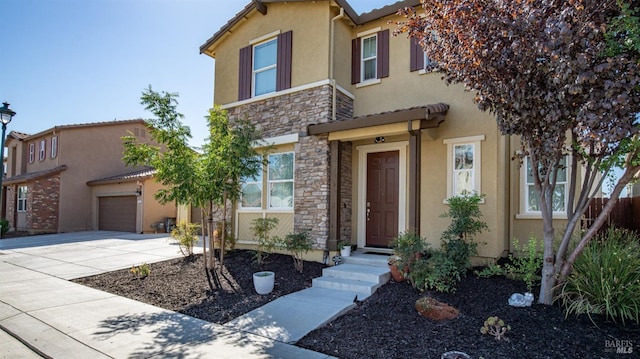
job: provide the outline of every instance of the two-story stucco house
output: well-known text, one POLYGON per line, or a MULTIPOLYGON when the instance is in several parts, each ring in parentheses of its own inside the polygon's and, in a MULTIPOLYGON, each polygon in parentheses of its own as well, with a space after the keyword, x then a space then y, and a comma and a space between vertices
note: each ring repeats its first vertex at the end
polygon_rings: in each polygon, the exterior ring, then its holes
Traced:
MULTIPOLYGON (((404 36, 394 37, 392 20, 403 20, 395 14, 400 7, 420 5, 418 0, 404 1, 364 14, 356 14, 346 0, 316 1, 257 0, 250 3, 200 47, 200 52, 215 59, 215 83, 214 102, 227 110, 231 118, 248 118, 256 124, 273 148, 268 155, 269 163, 260 177, 247 179, 242 199, 236 206, 233 221, 238 241, 251 244, 250 222, 257 217, 267 216, 280 218, 277 234, 309 229, 317 242, 317 249, 335 248, 336 240, 346 239, 366 251, 389 252, 389 242, 401 232, 416 230, 436 247, 450 221, 439 216, 447 210, 447 198, 473 190, 486 196, 480 210, 491 231, 478 236, 480 257, 496 258, 508 251, 510 238, 526 239, 532 231, 541 237, 540 213, 523 168, 510 160, 520 141, 500 134, 492 115, 478 110, 471 94, 460 85, 446 86, 439 73, 430 72, 430 61, 414 41, 404 36)), ((560 213, 564 196, 557 197, 560 213)))
POLYGON ((175 204, 160 205, 153 197, 159 186, 153 179, 153 170, 146 168, 127 168, 122 161, 122 137, 132 134, 145 143, 149 141, 148 128, 143 120, 129 120, 57 126, 32 135, 12 131, 7 137, 5 144, 7 148, 7 174, 3 184, 4 217, 8 220, 12 229, 33 232, 65 232, 98 229, 124 231, 141 233, 157 230, 152 225, 177 216, 175 204))

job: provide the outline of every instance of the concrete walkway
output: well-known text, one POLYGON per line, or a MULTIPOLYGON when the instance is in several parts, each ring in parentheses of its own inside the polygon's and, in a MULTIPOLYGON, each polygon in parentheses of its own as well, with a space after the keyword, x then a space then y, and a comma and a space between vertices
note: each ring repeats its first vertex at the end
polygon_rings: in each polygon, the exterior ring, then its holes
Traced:
POLYGON ((211 323, 73 283, 69 279, 180 257, 177 246, 163 235, 144 235, 114 232, 95 231, 0 240, 0 358, 30 357, 75 358, 310 358, 328 358, 327 355, 307 350, 259 335, 248 333, 237 328, 211 323))

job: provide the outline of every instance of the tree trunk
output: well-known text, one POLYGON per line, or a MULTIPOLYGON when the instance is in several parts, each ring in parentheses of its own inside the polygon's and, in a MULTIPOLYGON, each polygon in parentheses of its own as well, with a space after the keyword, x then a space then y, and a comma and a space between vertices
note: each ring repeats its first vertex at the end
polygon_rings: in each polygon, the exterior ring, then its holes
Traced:
POLYGON ((225 192, 223 196, 223 218, 221 227, 222 231, 220 243, 220 265, 221 269, 224 264, 224 257, 226 241, 226 229, 227 207, 227 193, 225 192))
POLYGON ((541 286, 538 301, 541 304, 551 305, 553 300, 553 291, 556 281, 554 267, 554 251, 553 247, 554 235, 555 232, 553 226, 552 218, 550 214, 545 216, 543 210, 543 223, 544 241, 543 262, 541 286))
POLYGON ((205 233, 206 229, 205 224, 205 214, 206 212, 204 208, 201 208, 201 231, 202 239, 203 253, 204 265, 205 269, 208 269, 207 253, 206 246, 206 242, 207 238, 205 233))
POLYGON ((213 231, 213 202, 209 202, 208 221, 207 228, 209 243, 210 252, 209 250, 210 265, 210 269, 215 267, 215 251, 213 231))

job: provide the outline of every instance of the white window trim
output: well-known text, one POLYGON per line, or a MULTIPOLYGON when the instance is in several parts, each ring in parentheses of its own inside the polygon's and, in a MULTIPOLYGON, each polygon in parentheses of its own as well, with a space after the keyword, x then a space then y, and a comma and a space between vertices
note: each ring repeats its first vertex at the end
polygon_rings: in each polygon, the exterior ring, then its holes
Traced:
POLYGON ((418 71, 418 74, 421 75, 430 74, 434 72, 432 67, 429 71, 426 70, 428 66, 430 66, 433 62, 428 57, 425 51, 423 51, 423 68, 418 71))
POLYGON ((378 80, 377 66, 378 60, 378 41, 379 41, 378 37, 377 32, 367 36, 362 37, 360 41, 361 41, 360 62, 360 71, 361 71, 360 75, 361 83, 369 83, 378 80), (369 39, 371 38, 375 38, 376 47, 376 51, 375 55, 367 58, 364 57, 364 50, 365 48, 364 43, 365 39, 369 39), (369 61, 371 60, 375 60, 375 72, 373 77, 365 80, 365 61, 369 61))
MULTIPOLYGON (((256 47, 269 42, 274 41, 276 42, 276 46, 278 46, 276 37, 272 37, 258 43, 252 44, 252 59, 251 69, 252 73, 251 84, 251 93, 252 97, 260 96, 277 92, 276 90, 267 92, 263 94, 258 95, 255 93, 256 89, 256 75, 263 72, 274 69, 277 69, 277 52, 276 55, 276 61, 274 64, 261 68, 257 70, 254 67, 256 57, 255 54, 256 47)), ((274 84, 277 85, 277 77, 274 84)))
POLYGON ((57 152, 58 148, 57 147, 57 142, 58 138, 59 137, 55 136, 51 138, 51 152, 50 157, 53 158, 57 157, 57 152))
POLYGON ((35 160, 35 143, 30 143, 29 146, 29 163, 33 163, 35 160))
POLYGON ((46 141, 45 139, 41 139, 39 143, 39 161, 44 161, 46 158, 46 141))
MULTIPOLYGON (((541 211, 528 211, 528 203, 527 178, 526 168, 529 158, 527 157, 520 168, 520 195, 519 199, 520 205, 519 213, 514 216, 518 219, 541 219, 542 217, 541 211)), ((565 211, 553 211, 553 219, 568 219, 566 209, 568 205, 567 200, 568 202, 569 181, 571 173, 571 169, 569 165, 571 158, 567 154, 566 159, 567 167, 566 171, 565 194, 565 211)))
POLYGON ((26 212, 27 210, 28 186, 18 186, 18 191, 16 203, 16 211, 22 213, 26 212), (24 195, 25 193, 25 197, 20 197, 20 192, 21 194, 20 188, 25 188, 24 195), (24 203, 24 208, 20 209, 20 202, 24 203))
POLYGON ((367 170, 367 155, 371 153, 399 150, 399 188, 398 229, 399 233, 406 232, 407 194, 407 153, 408 141, 402 141, 400 142, 395 142, 366 145, 357 146, 358 156, 358 189, 357 244, 359 248, 364 248, 366 244, 366 189, 367 180, 366 176, 367 170))
POLYGON ((262 183, 266 183, 266 188, 262 189, 267 191, 267 201, 265 205, 266 209, 268 210, 285 211, 289 211, 293 212, 295 205, 296 200, 295 197, 295 166, 296 156, 295 151, 285 151, 281 152, 269 153, 268 157, 269 156, 276 155, 289 154, 289 153, 293 155, 293 171, 291 179, 281 180, 273 180, 273 181, 269 179, 269 166, 267 163, 266 176, 266 181, 262 183), (293 186, 292 197, 293 195, 293 202, 291 207, 271 207, 271 196, 270 183, 286 183, 291 182, 293 186))
MULTIPOLYGON (((447 198, 443 199, 443 204, 448 204, 448 199, 453 196, 453 182, 454 160, 455 160, 453 150, 455 145, 470 144, 474 145, 474 189, 478 194, 482 194, 481 180, 482 174, 481 165, 482 159, 481 142, 485 140, 485 135, 473 136, 456 138, 444 139, 442 143, 447 145, 447 198)), ((483 198, 480 203, 484 203, 484 198, 483 198)))

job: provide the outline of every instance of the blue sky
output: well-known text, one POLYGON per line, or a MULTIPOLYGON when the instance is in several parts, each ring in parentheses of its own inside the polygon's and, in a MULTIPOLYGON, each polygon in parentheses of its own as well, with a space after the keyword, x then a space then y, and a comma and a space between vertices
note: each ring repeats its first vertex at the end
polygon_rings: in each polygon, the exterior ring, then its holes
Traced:
MULTIPOLYGON (((204 117, 212 105, 214 60, 207 56, 199 54, 199 47, 251 0, 1 0, 0 7, 2 17, 0 65, 0 102, 8 102, 17 114, 7 129, 33 134, 57 125, 86 123, 151 117, 140 104, 140 94, 150 84, 155 91, 179 92, 179 111, 185 115, 185 123, 191 127, 193 135, 192 145, 197 146, 202 144, 208 133, 204 117)), ((396 0, 350 0, 350 4, 359 13, 394 3, 396 0)))

